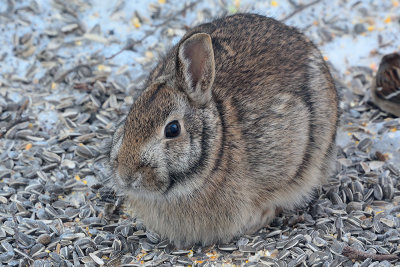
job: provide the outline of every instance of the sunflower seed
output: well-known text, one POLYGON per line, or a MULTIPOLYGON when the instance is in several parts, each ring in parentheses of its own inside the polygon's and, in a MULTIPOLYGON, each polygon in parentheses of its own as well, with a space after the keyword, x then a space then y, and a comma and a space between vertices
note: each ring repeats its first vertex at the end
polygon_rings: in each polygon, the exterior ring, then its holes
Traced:
POLYGON ((104 265, 106 263, 94 253, 90 253, 89 255, 93 260, 95 262, 100 265, 104 265))
POLYGON ((380 222, 384 225, 391 228, 395 227, 395 222, 393 220, 384 218, 380 218, 380 222))
POLYGON ((186 255, 190 253, 190 251, 188 250, 174 250, 176 251, 172 251, 171 254, 174 255, 186 255))
POLYGON ((37 238, 37 242, 41 244, 46 245, 50 243, 51 241, 51 236, 47 234, 42 234, 37 238))
POLYGON ((340 197, 336 192, 332 192, 331 195, 331 197, 330 197, 333 204, 343 204, 343 200, 340 197))
POLYGON ((374 193, 374 189, 369 189, 365 195, 364 196, 363 201, 367 201, 374 193))
MULTIPOLYGON (((130 266, 204 265, 289 266, 390 266, 390 262, 376 262, 369 259, 354 263, 342 254, 343 245, 351 245, 368 253, 395 254, 400 243, 398 209, 395 204, 400 202, 397 138, 400 120, 380 111, 376 106, 370 105, 369 91, 375 74, 371 67, 365 65, 369 57, 379 61, 379 56, 372 53, 355 68, 340 60, 348 54, 348 49, 342 49, 343 56, 327 62, 333 70, 341 100, 342 113, 337 136, 338 158, 334 170, 334 176, 316 194, 310 205, 295 211, 285 211, 268 226, 255 233, 239 237, 228 244, 206 247, 197 245, 189 250, 174 250, 169 241, 146 229, 144 223, 125 214, 121 193, 107 186, 113 179, 107 165, 108 144, 119 120, 123 121, 145 87, 147 75, 155 64, 154 56, 163 53, 165 44, 173 43, 186 32, 183 26, 222 16, 227 10, 223 2, 211 0, 210 6, 194 3, 192 7, 178 1, 161 1, 149 4, 140 0, 134 7, 123 0, 110 5, 111 13, 105 15, 101 5, 93 13, 93 7, 87 3, 79 4, 45 0, 32 0, 27 7, 9 0, 0 11, 0 25, 7 24, 2 33, 9 43, 0 50, 0 127, 0 240, 7 242, 0 249, 0 265, 45 266, 113 265, 130 266), (133 47, 114 58, 104 60, 110 55, 97 44, 113 44, 116 48, 125 46, 126 33, 114 25, 136 26, 134 31, 128 31, 134 40, 142 40, 133 47), (132 56, 139 59, 133 64, 126 62, 132 56), (132 17, 139 19, 140 25, 132 25, 132 17), (40 17, 48 17, 48 24, 40 23, 40 17), (180 5, 185 8, 183 12, 173 12, 180 5), (111 15, 113 24, 102 21, 111 15), (85 30, 85 24, 94 27, 85 30)), ((326 9, 321 1, 291 18, 291 23, 297 24, 321 46, 330 58, 338 38, 387 18, 387 5, 377 5, 370 9, 363 2, 340 9, 326 9), (368 20, 354 27, 350 20, 357 14, 368 20), (306 24, 313 20, 312 27, 306 24)), ((370 30, 365 38, 377 38, 378 46, 394 51, 399 44, 384 27, 379 31, 370 30)), ((270 3, 250 3, 245 7, 238 0, 234 9, 256 9, 263 12, 270 8, 270 3)), ((280 19, 294 10, 296 5, 290 1, 278 2, 287 9, 277 12, 276 17, 280 19)))
POLYGON ((374 187, 374 195, 375 199, 380 200, 384 199, 383 198, 383 191, 380 185, 379 184, 375 184, 374 187))
POLYGON ((293 239, 291 240, 287 243, 285 244, 284 249, 290 249, 297 245, 299 242, 299 240, 297 239, 293 239))
POLYGON ((159 243, 161 238, 160 237, 157 233, 149 231, 147 231, 146 235, 149 240, 153 243, 155 244, 159 243))
POLYGON ((382 233, 384 229, 382 223, 377 220, 374 220, 373 223, 373 225, 372 225, 375 232, 378 233, 382 233))

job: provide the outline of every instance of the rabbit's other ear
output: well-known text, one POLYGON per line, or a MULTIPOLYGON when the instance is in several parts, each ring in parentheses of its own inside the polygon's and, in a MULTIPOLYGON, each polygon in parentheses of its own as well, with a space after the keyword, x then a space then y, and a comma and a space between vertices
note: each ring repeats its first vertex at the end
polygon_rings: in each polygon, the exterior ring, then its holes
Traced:
POLYGON ((195 103, 201 105, 207 104, 211 99, 211 88, 213 84, 215 75, 215 71, 214 54, 212 46, 211 37, 205 33, 198 33, 192 35, 179 46, 178 53, 178 64, 177 77, 180 84, 186 92, 190 99, 195 103))

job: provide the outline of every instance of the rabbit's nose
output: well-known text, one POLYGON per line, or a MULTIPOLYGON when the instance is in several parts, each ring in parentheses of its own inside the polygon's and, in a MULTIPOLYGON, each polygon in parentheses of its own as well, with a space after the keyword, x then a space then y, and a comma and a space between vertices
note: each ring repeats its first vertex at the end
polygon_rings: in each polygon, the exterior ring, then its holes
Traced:
POLYGON ((124 183, 128 183, 132 182, 137 179, 136 175, 135 174, 140 167, 141 163, 138 156, 132 153, 129 154, 125 153, 120 153, 117 158, 115 166, 117 167, 116 170, 120 178, 124 183))
POLYGON ((124 164, 118 164, 118 168, 117 172, 119 177, 121 181, 122 182, 127 185, 133 183, 140 178, 139 175, 141 175, 137 172, 137 168, 133 167, 135 166, 124 164))
POLYGON ((118 174, 122 182, 126 184, 127 185, 133 185, 138 186, 143 183, 147 183, 144 181, 149 179, 149 177, 154 177, 154 173, 153 169, 149 166, 142 163, 136 164, 131 164, 119 164, 118 167, 118 174))

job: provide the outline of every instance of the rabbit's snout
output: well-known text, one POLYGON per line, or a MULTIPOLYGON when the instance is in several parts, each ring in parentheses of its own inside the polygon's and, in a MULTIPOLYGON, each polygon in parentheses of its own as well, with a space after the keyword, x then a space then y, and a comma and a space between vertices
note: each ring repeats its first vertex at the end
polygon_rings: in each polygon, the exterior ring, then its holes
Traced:
POLYGON ((155 168, 150 166, 146 166, 140 163, 138 164, 134 164, 130 165, 126 164, 118 164, 117 173, 120 180, 126 187, 133 189, 138 189, 142 187, 146 187, 146 188, 150 187, 155 186, 156 175, 155 174, 155 168))
POLYGON ((136 183, 141 177, 141 172, 138 172, 136 167, 135 169, 132 168, 132 164, 122 163, 118 163, 117 168, 117 172, 116 172, 119 179, 124 185, 128 186, 133 183, 136 183))

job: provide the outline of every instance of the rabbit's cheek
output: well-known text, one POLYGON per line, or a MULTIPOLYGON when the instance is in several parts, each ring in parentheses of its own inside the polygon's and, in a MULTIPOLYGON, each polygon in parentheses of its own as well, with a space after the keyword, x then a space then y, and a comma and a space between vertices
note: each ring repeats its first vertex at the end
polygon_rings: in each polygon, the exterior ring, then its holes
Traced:
POLYGON ((191 144, 189 137, 186 135, 180 138, 179 140, 175 140, 166 144, 164 158, 167 166, 170 171, 177 172, 183 172, 187 170, 187 169, 191 167, 190 161, 192 157, 197 156, 192 154, 197 154, 198 150, 195 144, 191 144))

